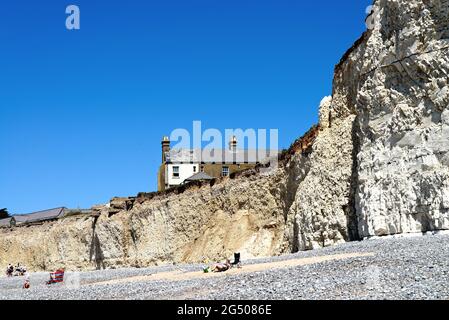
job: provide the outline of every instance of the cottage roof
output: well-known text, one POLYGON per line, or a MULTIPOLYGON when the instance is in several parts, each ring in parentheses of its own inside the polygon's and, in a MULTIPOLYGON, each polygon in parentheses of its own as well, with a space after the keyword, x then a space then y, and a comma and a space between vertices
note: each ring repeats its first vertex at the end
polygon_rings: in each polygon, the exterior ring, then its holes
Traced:
POLYGON ((20 215, 16 215, 13 217, 17 223, 26 223, 39 222, 51 220, 59 218, 64 214, 66 208, 64 207, 60 207, 58 208, 50 209, 28 214, 20 215))
POLYGON ((211 180, 215 179, 214 178, 210 176, 203 172, 199 172, 201 173, 198 173, 185 180, 186 182, 195 181, 211 180))
POLYGON ((261 163, 269 159, 270 157, 277 156, 279 152, 278 150, 256 149, 238 149, 234 151, 227 149, 195 149, 191 150, 187 149, 172 149, 167 154, 166 158, 168 163, 243 163, 261 163))

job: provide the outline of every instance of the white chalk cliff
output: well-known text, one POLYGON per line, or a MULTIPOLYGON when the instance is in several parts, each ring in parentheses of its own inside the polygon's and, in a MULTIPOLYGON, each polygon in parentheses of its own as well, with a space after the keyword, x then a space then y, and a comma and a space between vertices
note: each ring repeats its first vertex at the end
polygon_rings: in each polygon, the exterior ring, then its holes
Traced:
MULTIPOLYGON (((355 210, 358 218, 359 236, 364 237, 449 229, 449 85, 449 1, 393 1, 379 0, 376 4, 376 16, 374 20, 374 30, 366 35, 363 43, 356 48, 349 58, 341 67, 343 73, 356 69, 357 80, 353 88, 355 95, 351 97, 357 116, 355 125, 356 143, 356 177, 355 210)), ((346 107, 351 109, 351 101, 346 107)))
POLYGON ((268 175, 253 171, 212 185, 196 186, 174 192, 115 201, 101 209, 101 217, 70 217, 42 225, 0 230, 0 265, 20 261, 34 270, 43 270, 63 266, 74 269, 83 269, 125 266, 145 266, 157 263, 198 262, 208 259, 220 259, 240 250, 245 258, 275 255, 300 250, 307 250, 375 236, 443 230, 449 229, 449 0, 376 0, 373 15, 369 18, 370 28, 345 55, 336 67, 332 96, 324 98, 320 107, 320 124, 283 155, 279 168, 268 175))

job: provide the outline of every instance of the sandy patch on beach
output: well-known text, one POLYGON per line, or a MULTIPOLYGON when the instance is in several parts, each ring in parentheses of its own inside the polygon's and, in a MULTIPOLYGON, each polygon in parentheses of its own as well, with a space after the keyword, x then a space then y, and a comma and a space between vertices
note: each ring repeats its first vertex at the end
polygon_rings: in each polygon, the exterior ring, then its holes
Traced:
POLYGON ((351 253, 349 254, 343 254, 306 258, 258 264, 246 265, 241 268, 234 268, 226 272, 220 273, 205 273, 202 271, 188 272, 178 271, 164 272, 152 274, 145 276, 138 276, 94 283, 88 285, 108 285, 132 282, 143 282, 163 280, 168 281, 179 281, 195 279, 201 279, 215 277, 223 277, 235 275, 287 268, 322 263, 329 261, 342 260, 353 258, 358 258, 371 257, 375 255, 374 253, 351 253))

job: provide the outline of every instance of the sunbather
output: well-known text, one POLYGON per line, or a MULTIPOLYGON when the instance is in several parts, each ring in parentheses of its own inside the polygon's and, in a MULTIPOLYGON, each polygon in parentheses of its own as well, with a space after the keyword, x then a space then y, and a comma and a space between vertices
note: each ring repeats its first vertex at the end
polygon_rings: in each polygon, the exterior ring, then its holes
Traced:
POLYGON ((15 269, 15 276, 24 276, 27 271, 25 266, 21 266, 19 263, 15 269))
POLYGON ((229 259, 227 259, 225 263, 219 263, 215 264, 211 267, 211 271, 214 272, 224 272, 228 271, 231 267, 231 264, 229 259))

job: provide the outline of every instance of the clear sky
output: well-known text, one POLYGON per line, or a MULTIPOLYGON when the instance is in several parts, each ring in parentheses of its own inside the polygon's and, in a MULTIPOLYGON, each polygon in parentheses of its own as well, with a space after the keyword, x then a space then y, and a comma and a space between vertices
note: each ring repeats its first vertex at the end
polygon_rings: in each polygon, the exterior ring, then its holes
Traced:
POLYGON ((95 204, 104 203, 114 196, 130 196, 142 192, 154 191, 157 187, 157 170, 161 160, 160 139, 176 128, 191 129, 193 120, 201 120, 204 128, 254 128, 279 129, 280 148, 285 148, 317 122, 318 105, 323 96, 331 95, 333 68, 344 53, 364 31, 365 10, 372 0, 305 1, 301 0, 203 0, 55 1, 2 1, 0 12, 0 208, 5 207, 12 213, 24 213, 61 206, 88 208, 95 204), (79 5, 81 13, 81 29, 69 31, 65 28, 66 7, 71 4, 79 5))

